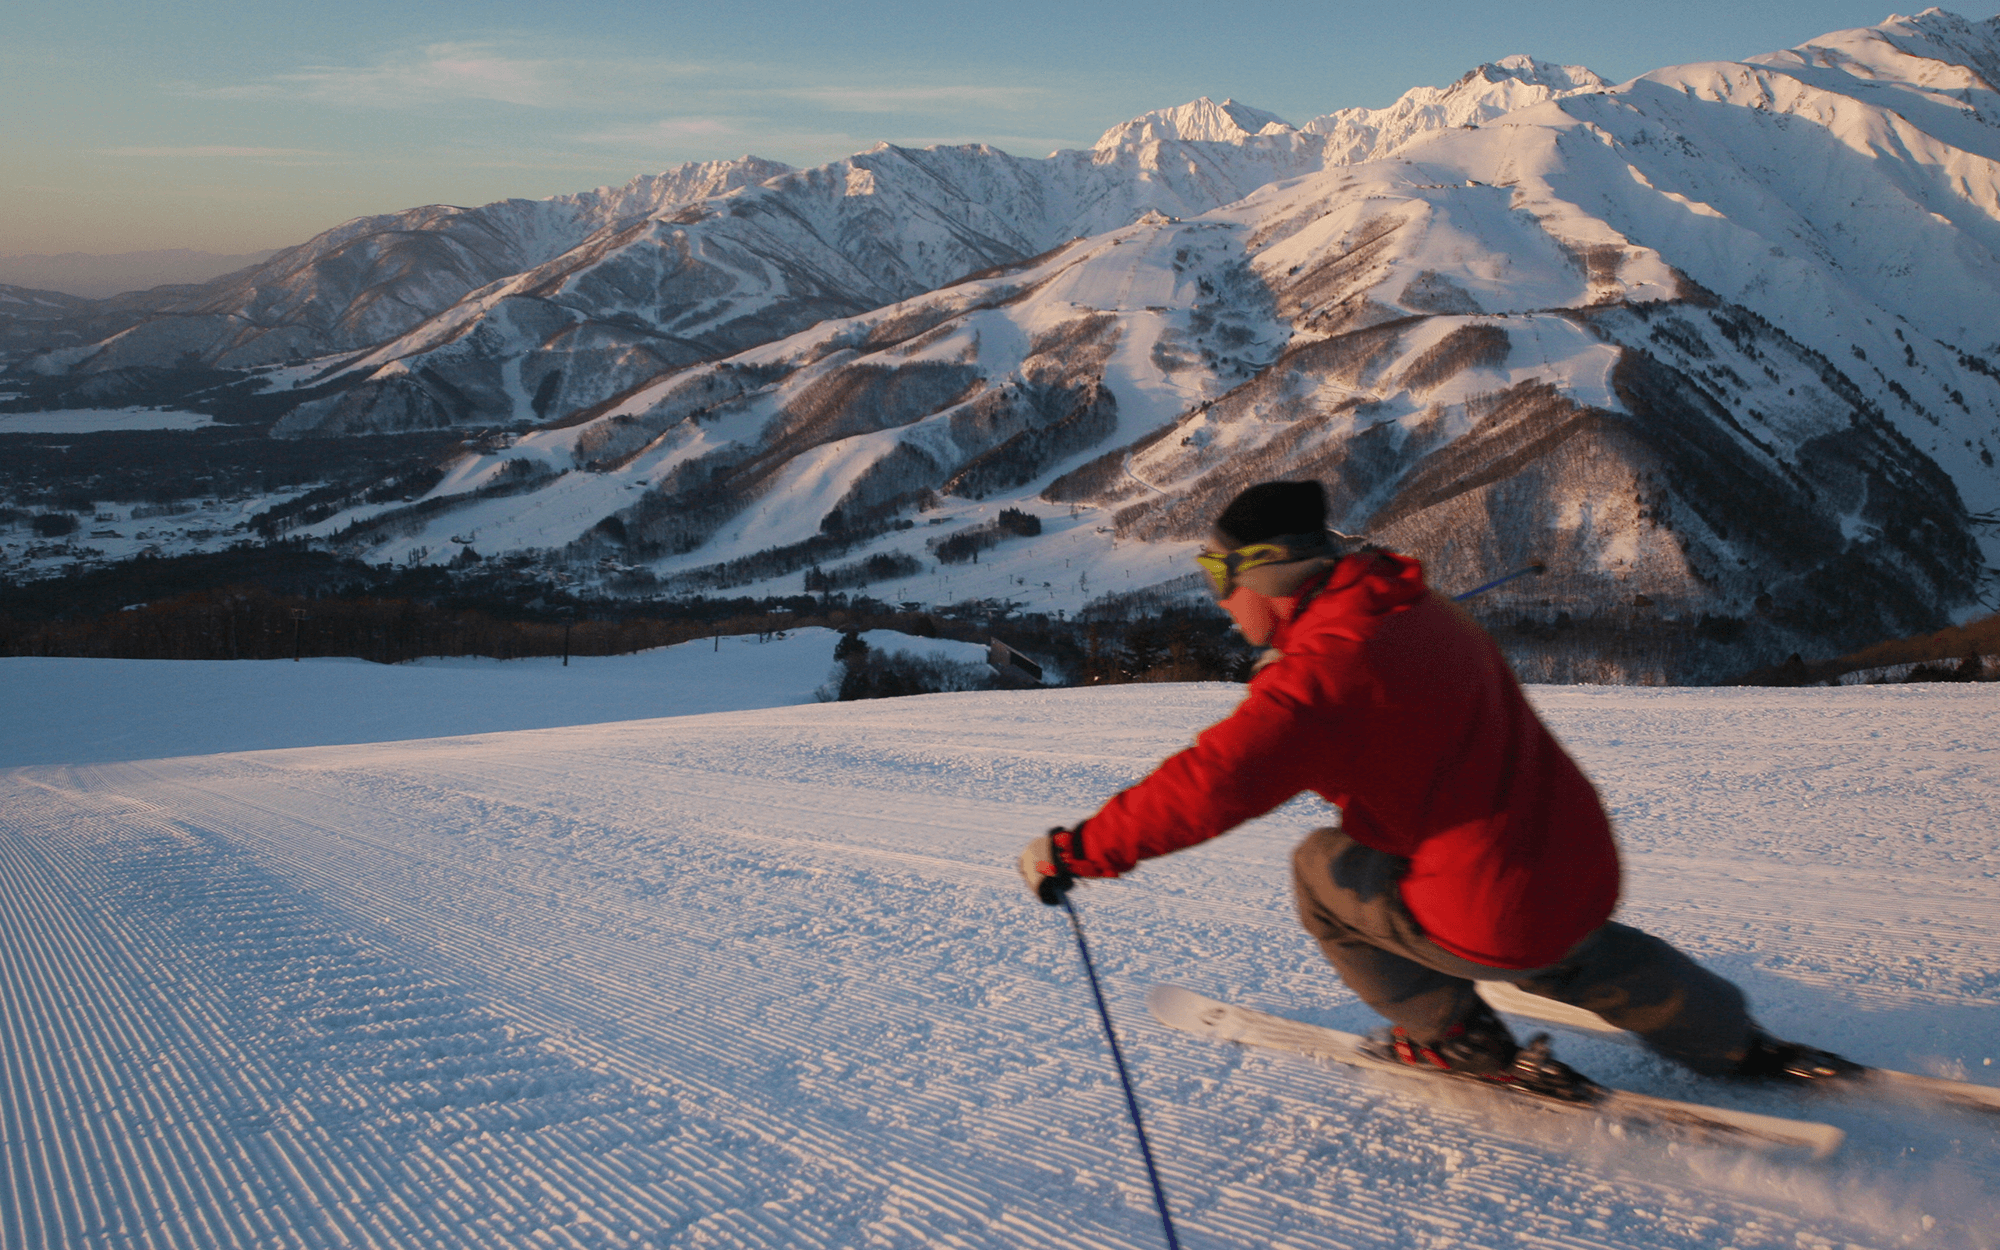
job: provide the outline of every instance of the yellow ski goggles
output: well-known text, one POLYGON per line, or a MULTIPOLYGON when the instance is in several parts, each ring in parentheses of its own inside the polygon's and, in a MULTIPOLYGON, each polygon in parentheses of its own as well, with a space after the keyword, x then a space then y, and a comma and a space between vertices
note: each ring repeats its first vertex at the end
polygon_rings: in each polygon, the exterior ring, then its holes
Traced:
POLYGON ((1288 562, 1305 557, 1295 556, 1291 548, 1283 543, 1253 543, 1227 552, 1202 552, 1195 556, 1196 563, 1209 578, 1214 596, 1218 601, 1226 599, 1234 592, 1236 574, 1261 566, 1288 562))

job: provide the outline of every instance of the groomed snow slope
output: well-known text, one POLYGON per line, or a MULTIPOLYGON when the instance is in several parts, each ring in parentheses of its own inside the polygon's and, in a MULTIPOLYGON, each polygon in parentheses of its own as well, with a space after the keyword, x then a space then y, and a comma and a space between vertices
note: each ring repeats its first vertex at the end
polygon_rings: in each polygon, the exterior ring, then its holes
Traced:
MULTIPOLYGON (((838 631, 807 627, 761 641, 753 635, 708 639, 622 656, 541 657, 504 661, 478 657, 431 659, 392 667, 344 657, 291 661, 165 661, 27 657, 0 658, 0 704, 31 711, 0 722, 0 767, 45 763, 83 763, 509 731, 811 703, 831 675, 838 631)), ((984 666, 985 646, 877 629, 861 636, 874 649, 984 666)))
MULTIPOLYGON (((1158 1246, 1118 1093, 1060 917, 1026 900, 1010 862, 1024 836, 1090 809, 1233 704, 1236 687, 1151 686, 809 706, 458 738, 96 765, 22 767, 0 777, 1 1245, 13 1246, 1158 1246)), ((1328 973, 1289 913, 1287 853, 1323 813, 1303 804, 1080 896, 1188 1247, 1665 1247, 1992 1246, 2000 1219, 2000 1139, 1992 1122, 1702 1087, 1618 1047, 1565 1040, 1563 1054, 1636 1088, 1821 1117, 1849 1130, 1849 1148, 1826 1165, 1777 1162, 1600 1133, 1562 1137, 1539 1117, 1427 1101, 1397 1085, 1164 1032, 1144 1015, 1143 989, 1163 980, 1349 1028, 1370 1016, 1328 973)), ((1537 689, 1533 695, 1605 791, 1628 851, 1627 919, 1666 936, 1747 987, 1768 1024, 1879 1063, 2000 1080, 2000 865, 1991 816, 2000 793, 1994 687, 1797 690, 1537 689)))

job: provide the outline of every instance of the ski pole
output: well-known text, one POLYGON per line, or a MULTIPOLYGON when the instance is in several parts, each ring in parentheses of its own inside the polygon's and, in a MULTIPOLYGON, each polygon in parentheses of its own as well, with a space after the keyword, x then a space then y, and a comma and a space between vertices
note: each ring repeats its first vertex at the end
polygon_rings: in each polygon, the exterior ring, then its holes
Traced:
POLYGON ((1529 575, 1540 575, 1546 571, 1546 565, 1538 561, 1530 565, 1453 597, 1453 602, 1461 602, 1521 577, 1529 575))
POLYGON ((1078 913, 1066 891, 1059 896, 1072 926, 1080 956, 1119 1078, 1151 1186, 1169 1250, 1179 1250, 1179 1245, 1166 1198, 1155 1164, 1136 1098, 1091 958, 1078 913))

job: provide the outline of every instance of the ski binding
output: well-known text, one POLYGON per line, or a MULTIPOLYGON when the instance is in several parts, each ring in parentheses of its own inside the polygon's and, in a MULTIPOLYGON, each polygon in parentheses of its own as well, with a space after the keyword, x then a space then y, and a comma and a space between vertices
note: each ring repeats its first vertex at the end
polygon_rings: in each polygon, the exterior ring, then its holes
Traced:
POLYGON ((1448 1079, 1369 1052, 1367 1038, 1212 999, 1179 986, 1158 984, 1148 991, 1147 1007, 1161 1024, 1199 1036, 1280 1051, 1357 1068, 1387 1072, 1430 1087, 1482 1092, 1509 1105, 1544 1109, 1560 1114, 1592 1116, 1677 1137, 1730 1144, 1758 1151, 1803 1151, 1818 1159, 1832 1154, 1844 1141, 1844 1132, 1836 1126, 1672 1100, 1599 1085, 1589 1099, 1577 1101, 1544 1096, 1510 1085, 1448 1079))
MULTIPOLYGON (((1860 1076, 1811 1085, 1810 1090, 1826 1089, 1829 1093, 1861 1092, 1889 1098, 1936 1102, 1964 1110, 2000 1115, 2000 1088, 1882 1068, 1868 1067, 1860 1076)), ((1478 993, 1497 1011, 1625 1045, 1641 1045, 1637 1036, 1610 1024, 1588 1010, 1533 995, 1508 982, 1478 982, 1478 993)))

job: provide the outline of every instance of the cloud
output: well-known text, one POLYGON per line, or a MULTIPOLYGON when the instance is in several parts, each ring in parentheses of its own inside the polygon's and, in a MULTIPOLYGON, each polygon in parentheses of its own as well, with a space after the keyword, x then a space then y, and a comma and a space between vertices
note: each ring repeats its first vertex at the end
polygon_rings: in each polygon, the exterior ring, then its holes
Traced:
POLYGON ((836 111, 889 113, 926 110, 941 107, 1019 108, 1035 100, 1042 94, 1033 88, 969 85, 937 85, 897 87, 855 87, 839 86, 791 89, 780 94, 812 102, 836 111))
POLYGON ((363 107, 399 107, 452 100, 472 100, 543 106, 553 101, 557 89, 549 80, 546 62, 502 56, 488 45, 437 44, 414 50, 393 53, 370 65, 350 66, 326 65, 305 67, 257 82, 198 89, 193 94, 213 99, 261 99, 286 98, 363 107))
POLYGON ((548 57, 515 55, 496 43, 435 43, 392 52, 367 65, 309 65, 255 82, 188 89, 192 95, 210 99, 284 99, 347 107, 400 109, 456 102, 500 103, 533 108, 591 108, 633 99, 641 92, 656 91, 662 79, 697 77, 714 72, 714 66, 612 57, 548 57))
POLYGON ((194 146, 136 146, 100 149, 100 154, 127 157, 198 158, 281 158, 326 156, 331 154, 321 151, 304 149, 216 145, 198 145, 194 146))
MULTIPOLYGON (((365 64, 304 66, 255 81, 181 88, 196 97, 219 100, 288 100, 351 108, 415 108, 453 102, 506 104, 537 109, 651 111, 672 98, 682 107, 711 115, 685 119, 688 125, 731 125, 716 114, 765 111, 778 98, 832 111, 881 114, 970 109, 1015 111, 1043 102, 1046 93, 1034 86, 961 83, 894 85, 812 82, 823 76, 791 67, 742 63, 676 61, 569 47, 554 49, 513 38, 474 42, 438 42, 388 52, 365 64)), ((690 130, 689 137, 723 132, 690 130)))

